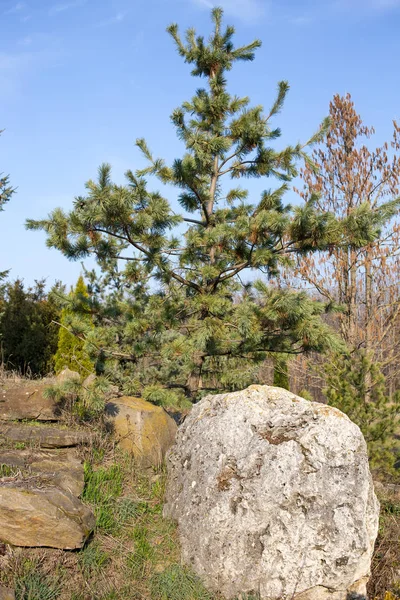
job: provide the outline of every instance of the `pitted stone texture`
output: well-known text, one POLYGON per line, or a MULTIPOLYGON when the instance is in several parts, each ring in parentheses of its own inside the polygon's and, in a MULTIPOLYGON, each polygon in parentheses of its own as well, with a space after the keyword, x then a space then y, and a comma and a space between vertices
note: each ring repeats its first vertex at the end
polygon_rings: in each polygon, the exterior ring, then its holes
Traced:
POLYGON ((259 592, 262 599, 345 600, 351 594, 364 594, 378 525, 379 505, 375 495, 369 469, 365 442, 359 428, 337 409, 305 400, 283 389, 265 386, 252 386, 241 392, 207 397, 197 404, 178 431, 177 439, 167 458, 168 480, 165 514, 178 522, 184 560, 196 571, 211 591, 220 591, 227 598, 233 598, 242 592, 259 592))

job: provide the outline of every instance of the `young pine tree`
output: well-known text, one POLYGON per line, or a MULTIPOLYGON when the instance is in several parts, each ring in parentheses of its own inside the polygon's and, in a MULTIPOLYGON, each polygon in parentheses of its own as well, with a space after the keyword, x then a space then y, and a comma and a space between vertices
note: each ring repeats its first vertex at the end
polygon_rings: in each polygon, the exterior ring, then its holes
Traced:
MULTIPOLYGON (((94 366, 88 354, 84 349, 85 343, 84 339, 74 334, 71 330, 71 320, 74 314, 70 303, 62 309, 59 329, 57 350, 54 356, 54 369, 57 374, 61 372, 64 368, 68 368, 79 373, 83 376, 87 376, 93 372, 94 366)), ((84 301, 89 297, 83 277, 80 275, 72 295, 84 301)), ((81 322, 88 327, 92 327, 92 323, 90 314, 81 313, 81 322)))
POLYGON ((126 172, 127 185, 113 184, 110 165, 100 167, 98 180, 86 183, 87 196, 77 198, 70 213, 56 208, 45 221, 28 221, 28 228, 47 231, 47 245, 58 249, 71 260, 95 256, 105 278, 100 283, 92 273, 93 310, 97 311, 96 328, 87 335, 88 347, 97 349, 97 370, 105 373, 129 393, 140 393, 154 402, 169 403, 185 396, 193 400, 206 391, 238 389, 256 381, 258 366, 270 353, 293 354, 339 346, 321 316, 332 304, 313 301, 306 293, 273 289, 266 281, 297 256, 334 247, 355 238, 364 243, 375 238, 383 218, 396 209, 390 202, 380 211, 355 210, 339 223, 331 213, 318 209, 315 195, 293 208, 282 201, 291 181, 297 174, 296 162, 300 159, 310 162, 304 150, 323 138, 328 122, 306 143, 275 150, 274 143, 280 136, 280 129, 271 124, 283 106, 289 85, 280 81, 275 102, 266 114, 261 106, 251 106, 249 98, 229 94, 227 76, 236 63, 250 63, 261 43, 257 40, 243 47, 234 47, 234 27, 222 27, 222 9, 212 10, 213 31, 208 42, 189 28, 183 41, 175 24, 167 28, 182 58, 192 67, 192 75, 204 82, 191 99, 172 112, 172 121, 186 151, 169 166, 162 159, 154 158, 143 138, 136 143, 148 162, 146 169, 126 172), (265 189, 257 199, 239 184, 250 178, 279 182, 278 187, 265 189), (176 202, 172 205, 160 192, 149 189, 148 176, 176 189, 176 202), (250 272, 263 276, 261 281, 249 276, 250 272))
POLYGON ((325 366, 326 378, 326 387, 324 391, 329 403, 347 414, 360 428, 367 443, 371 467, 375 473, 384 477, 396 475, 394 465, 400 458, 400 444, 395 435, 398 431, 400 419, 400 392, 389 398, 385 390, 385 380, 378 365, 372 361, 365 352, 334 354, 325 366))

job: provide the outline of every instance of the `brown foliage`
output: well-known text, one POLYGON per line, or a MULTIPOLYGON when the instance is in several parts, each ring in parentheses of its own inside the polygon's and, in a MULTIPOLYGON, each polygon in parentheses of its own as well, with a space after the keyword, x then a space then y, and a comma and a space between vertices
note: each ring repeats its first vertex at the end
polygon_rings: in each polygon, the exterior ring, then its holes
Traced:
MULTIPOLYGON (((389 393, 396 388, 400 359, 400 337, 398 333, 400 322, 399 276, 400 272, 400 223, 396 217, 386 227, 377 241, 361 248, 335 248, 330 251, 299 258, 294 272, 287 273, 286 278, 299 287, 311 289, 313 293, 327 301, 341 304, 345 309, 336 317, 336 326, 351 349, 363 349, 381 364, 389 386, 389 393)), ((331 128, 325 142, 314 151, 313 159, 318 167, 317 173, 308 165, 302 171, 303 189, 297 191, 303 199, 314 193, 319 194, 317 204, 321 210, 328 210, 344 220, 352 211, 363 206, 376 210, 384 203, 400 195, 400 127, 393 121, 393 140, 371 150, 369 141, 375 130, 365 126, 356 111, 350 95, 343 96, 335 95, 330 105, 331 128)))

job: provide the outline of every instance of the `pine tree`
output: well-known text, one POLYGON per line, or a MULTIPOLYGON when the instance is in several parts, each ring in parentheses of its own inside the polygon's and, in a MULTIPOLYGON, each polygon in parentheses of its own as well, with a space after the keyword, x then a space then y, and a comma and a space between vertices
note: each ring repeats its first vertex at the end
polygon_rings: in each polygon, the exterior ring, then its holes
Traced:
MULTIPOLYGON (((4 210, 4 206, 6 202, 8 202, 15 191, 11 186, 9 180, 9 176, 3 175, 0 171, 0 212, 4 210)), ((3 279, 7 275, 8 271, 0 272, 0 280, 3 279)), ((2 132, 0 129, 0 136, 2 132)))
MULTIPOLYGON (((4 175, 0 172, 0 211, 2 211, 5 203, 9 201, 11 197, 15 190, 11 187, 9 181, 9 177, 4 175)), ((0 136, 2 132, 0 129, 0 136)))
POLYGON ((256 380, 258 365, 271 353, 293 354, 341 346, 320 317, 332 304, 313 301, 305 292, 275 289, 266 282, 295 257, 359 240, 362 244, 374 239, 383 220, 397 209, 390 201, 378 211, 356 210, 339 222, 331 213, 318 210, 315 194, 294 208, 282 202, 290 182, 298 173, 296 165, 299 160, 310 162, 305 150, 323 138, 328 122, 306 143, 275 150, 272 146, 282 132, 271 123, 282 108, 289 86, 285 81, 279 83, 277 98, 267 114, 261 106, 251 107, 249 98, 229 94, 226 76, 236 63, 252 61, 260 40, 236 49, 233 42, 234 27, 222 28, 222 9, 212 10, 213 31, 209 42, 189 28, 183 41, 175 24, 168 28, 180 55, 192 68, 192 75, 206 81, 193 98, 172 112, 172 122, 187 151, 170 166, 153 156, 143 138, 136 143, 149 165, 144 169, 126 173, 127 185, 112 183, 110 165, 100 166, 98 180, 86 183, 87 196, 76 198, 71 213, 56 208, 44 221, 27 221, 28 228, 47 231, 47 246, 57 248, 69 259, 81 260, 94 255, 105 277, 100 282, 91 274, 92 311, 97 313, 95 329, 86 336, 86 347, 97 354, 96 370, 108 375, 129 393, 141 393, 154 402, 169 403, 186 395, 194 400, 205 391, 238 389, 256 380), (237 184, 234 188, 228 183, 249 178, 279 180, 279 186, 249 200, 247 191, 237 184), (160 192, 150 190, 147 176, 176 188, 180 214, 160 192), (262 276, 263 280, 248 279, 251 271, 262 276))
POLYGON ((289 382, 289 369, 287 356, 278 354, 274 358, 274 366, 273 381, 273 385, 279 387, 289 390, 290 389, 289 382))
POLYGON ((391 476, 396 475, 395 464, 400 458, 400 444, 395 435, 398 431, 400 420, 400 391, 389 398, 385 391, 385 379, 378 364, 372 362, 370 357, 364 352, 334 354, 326 364, 326 387, 324 391, 329 403, 347 414, 360 428, 367 443, 371 467, 375 473, 384 476, 391 476))
MULTIPOLYGON (((73 330, 71 332, 71 325, 73 328, 74 315, 70 302, 62 310, 60 320, 57 351, 54 356, 54 369, 57 374, 65 368, 68 368, 79 373, 83 376, 87 376, 94 371, 94 366, 88 354, 84 349, 85 341, 78 335, 74 335, 73 330)), ((83 277, 80 276, 73 292, 70 296, 71 302, 74 296, 85 301, 89 297, 83 277)), ((80 321, 80 330, 83 321, 90 329, 92 326, 91 317, 89 313, 82 313, 80 321)))
MULTIPOLYGON (((45 281, 37 281, 33 287, 26 289, 20 279, 14 282, 5 284, 1 287, 2 295, 0 306, 0 337, 1 357, 3 365, 6 369, 15 370, 23 374, 30 374, 36 376, 46 376, 52 369, 52 360, 57 344, 57 329, 54 323, 59 317, 59 307, 53 296, 53 292, 45 293, 45 281)), ((60 283, 55 288, 60 291, 60 283)))

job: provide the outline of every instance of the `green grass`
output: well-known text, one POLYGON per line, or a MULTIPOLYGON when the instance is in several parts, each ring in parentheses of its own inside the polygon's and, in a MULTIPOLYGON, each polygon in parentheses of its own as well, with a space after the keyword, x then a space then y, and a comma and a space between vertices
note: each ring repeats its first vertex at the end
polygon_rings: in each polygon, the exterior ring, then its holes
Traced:
POLYGON ((3 464, 0 464, 0 478, 5 477, 12 477, 18 473, 19 469, 15 467, 3 464))
POLYGON ((149 541, 149 532, 145 525, 138 525, 133 529, 133 533, 132 537, 134 541, 134 551, 128 555, 127 562, 129 568, 135 578, 142 578, 145 574, 147 564, 153 560, 155 553, 153 546, 149 541))
POLYGON ((86 547, 79 555, 79 563, 85 576, 90 577, 94 575, 103 569, 110 560, 109 554, 103 550, 97 542, 93 542, 86 547))
POLYGON ((97 529, 107 533, 116 533, 121 524, 117 518, 116 509, 116 501, 123 492, 123 471, 120 465, 114 464, 107 468, 103 467, 94 470, 90 464, 85 463, 85 486, 82 499, 93 506, 96 519, 96 525, 97 529))
POLYGON ((152 576, 150 584, 151 588, 151 596, 152 600, 212 600, 212 596, 204 587, 199 579, 192 573, 188 569, 177 564, 173 564, 163 571, 152 576))
POLYGON ((18 576, 16 577, 15 586, 15 592, 16 600, 56 600, 59 598, 62 588, 60 580, 56 577, 45 575, 38 569, 38 565, 34 562, 26 561, 23 568, 23 572, 18 576))
POLYGON ((143 501, 136 501, 131 498, 127 497, 123 497, 118 502, 115 507, 115 514, 117 519, 124 524, 150 513, 152 509, 147 502, 143 501))

